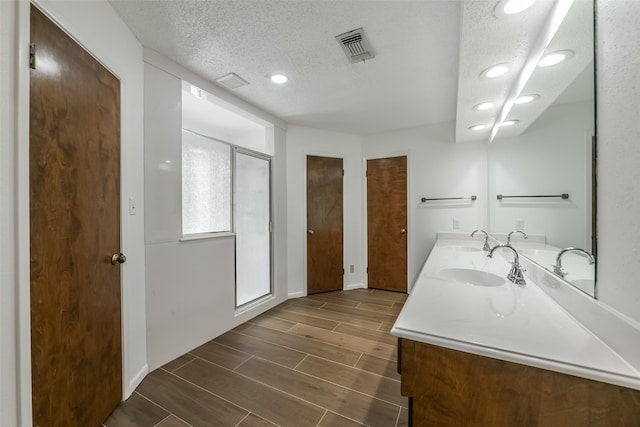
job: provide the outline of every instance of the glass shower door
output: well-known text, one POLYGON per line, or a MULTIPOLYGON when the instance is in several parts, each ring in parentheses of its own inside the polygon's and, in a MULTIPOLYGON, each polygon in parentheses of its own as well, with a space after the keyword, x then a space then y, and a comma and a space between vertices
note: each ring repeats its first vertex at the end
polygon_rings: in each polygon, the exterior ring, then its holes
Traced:
POLYGON ((270 189, 270 159, 256 154, 237 149, 235 155, 235 216, 236 252, 236 307, 242 306, 258 299, 271 293, 271 235, 270 224, 271 220, 270 189))

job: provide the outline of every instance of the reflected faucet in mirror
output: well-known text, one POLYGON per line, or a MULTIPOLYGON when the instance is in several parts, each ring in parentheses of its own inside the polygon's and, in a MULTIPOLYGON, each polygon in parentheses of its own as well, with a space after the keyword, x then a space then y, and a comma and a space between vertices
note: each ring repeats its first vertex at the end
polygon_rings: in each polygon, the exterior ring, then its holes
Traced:
POLYGON ((561 259, 564 254, 568 252, 579 252, 584 254, 587 256, 590 265, 595 263, 595 258, 590 253, 585 250, 580 248, 569 247, 561 250, 558 254, 556 258, 556 263, 557 264, 553 265, 554 269, 554 273, 560 277, 564 278, 568 273, 562 266, 561 259))
POLYGON ((509 233, 507 237, 507 243, 505 243, 509 246, 511 246, 511 236, 515 233, 519 233, 523 235, 524 239, 528 239, 528 236, 523 231, 519 230, 514 230, 509 233))
POLYGON ((523 270, 519 263, 519 255, 513 247, 508 244, 499 244, 489 251, 488 257, 493 259, 493 254, 496 249, 501 248, 507 248, 511 250, 514 254, 514 259, 513 264, 507 276, 507 279, 516 284, 521 285, 526 285, 526 282, 523 276, 523 270))
POLYGON ((471 237, 474 237, 475 233, 478 232, 484 233, 485 237, 483 246, 482 250, 487 252, 491 250, 491 248, 488 242, 488 234, 486 231, 477 229, 471 233, 471 237))

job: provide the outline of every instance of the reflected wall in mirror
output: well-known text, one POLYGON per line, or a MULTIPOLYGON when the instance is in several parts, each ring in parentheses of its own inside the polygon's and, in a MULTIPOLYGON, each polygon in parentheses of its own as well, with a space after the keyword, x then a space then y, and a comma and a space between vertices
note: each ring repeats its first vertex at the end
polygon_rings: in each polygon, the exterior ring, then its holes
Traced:
MULTIPOLYGON (((489 167, 490 229, 493 234, 504 234, 517 229, 531 235, 544 236, 544 239, 513 239, 512 243, 521 253, 550 271, 562 276, 557 267, 557 256, 563 248, 573 247, 595 252, 595 200, 594 157, 595 113, 594 90, 594 1, 576 0, 544 54, 568 49, 572 53, 564 62, 548 67, 537 67, 520 95, 535 95, 531 103, 514 105, 507 118, 517 122, 513 126, 501 128, 489 148, 489 167), (504 195, 503 200, 496 199, 498 194, 504 195), (559 197, 564 193, 568 198, 559 197)), ((568 251, 561 256, 561 267, 566 273, 563 278, 581 290, 595 297, 595 267, 584 254, 578 251, 568 251)))

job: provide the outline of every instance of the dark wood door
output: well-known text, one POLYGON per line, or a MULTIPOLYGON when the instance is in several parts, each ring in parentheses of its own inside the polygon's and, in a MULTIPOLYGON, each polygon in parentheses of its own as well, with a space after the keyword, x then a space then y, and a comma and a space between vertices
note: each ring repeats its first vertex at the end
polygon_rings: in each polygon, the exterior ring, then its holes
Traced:
POLYGON ((367 230, 368 252, 368 287, 393 291, 407 292, 407 156, 367 160, 367 230))
POLYGON ((31 42, 36 45, 36 69, 31 70, 30 89, 30 205, 31 349, 33 426, 93 427, 100 425, 122 399, 121 298, 121 267, 111 263, 112 254, 120 252, 120 83, 115 77, 37 9, 31 7, 31 42))
POLYGON ((338 158, 307 156, 307 293, 310 294, 344 289, 343 288, 343 160, 338 158))

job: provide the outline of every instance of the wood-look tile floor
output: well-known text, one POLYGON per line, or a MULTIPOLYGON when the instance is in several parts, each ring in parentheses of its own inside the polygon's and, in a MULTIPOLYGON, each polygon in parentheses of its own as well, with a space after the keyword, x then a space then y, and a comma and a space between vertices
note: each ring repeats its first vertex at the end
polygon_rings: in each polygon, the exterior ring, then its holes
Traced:
POLYGON ((319 294, 287 301, 150 373, 130 398, 119 406, 105 423, 105 427, 293 426, 377 426, 384 427, 407 426, 408 400, 400 395, 400 378, 396 371, 396 338, 388 333, 406 299, 405 294, 366 289, 319 294))

